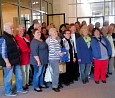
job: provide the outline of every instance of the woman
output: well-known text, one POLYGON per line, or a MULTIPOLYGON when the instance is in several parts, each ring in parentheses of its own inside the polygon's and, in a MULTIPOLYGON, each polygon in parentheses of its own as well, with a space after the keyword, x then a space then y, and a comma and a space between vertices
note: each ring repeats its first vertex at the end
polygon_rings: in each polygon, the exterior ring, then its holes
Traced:
POLYGON ((30 61, 30 46, 29 48, 30 44, 30 40, 28 36, 24 36, 25 28, 25 26, 23 25, 21 25, 20 24, 18 33, 15 37, 15 38, 19 47, 20 53, 20 62, 21 68, 23 79, 23 88, 24 90, 28 89, 29 83, 29 75, 30 61))
POLYGON ((81 77, 83 84, 87 84, 85 83, 89 82, 88 77, 88 73, 89 75, 92 60, 91 49, 90 45, 91 43, 91 39, 88 34, 89 30, 88 32, 88 28, 85 24, 84 27, 83 25, 80 31, 81 37, 78 38, 76 42, 77 51, 78 61, 80 67, 80 71, 81 77))
POLYGON ((112 54, 110 58, 109 57, 109 61, 107 73, 110 75, 112 75, 114 64, 115 50, 115 48, 112 36, 113 31, 113 27, 111 25, 110 27, 109 25, 108 30, 107 36, 106 36, 110 43, 112 50, 112 54))
POLYGON ((64 47, 67 51, 68 57, 69 58, 67 62, 66 63, 66 79, 64 80, 64 84, 68 86, 69 84, 73 82, 73 69, 74 71, 73 63, 76 61, 74 47, 74 43, 72 39, 71 38, 71 31, 67 30, 65 31, 64 32, 64 37, 61 41, 61 45, 63 49, 64 47))
POLYGON ((46 88, 46 86, 44 84, 43 76, 45 69, 45 67, 48 62, 48 47, 46 43, 41 39, 41 31, 40 27, 41 29, 40 24, 38 28, 39 29, 34 29, 33 31, 33 35, 34 37, 32 41, 31 42, 30 46, 31 50, 30 59, 30 63, 33 65, 34 69, 33 84, 34 90, 38 92, 41 92, 42 91, 41 86, 42 88, 46 88))
POLYGON ((102 83, 106 83, 106 73, 108 62, 108 60, 112 53, 111 46, 109 42, 106 37, 102 36, 101 33, 100 29, 96 28, 95 27, 92 31, 92 34, 93 36, 91 41, 91 45, 92 51, 94 62, 94 79, 96 84, 99 84, 99 80, 101 77, 102 83))
POLYGON ((59 75, 59 65, 61 53, 61 47, 59 41, 57 40, 58 34, 57 30, 55 29, 57 28, 50 28, 49 31, 49 35, 50 35, 46 40, 47 45, 48 43, 49 53, 49 64, 51 65, 52 71, 51 78, 52 76, 52 88, 55 92, 59 92, 60 91, 58 87, 59 75))

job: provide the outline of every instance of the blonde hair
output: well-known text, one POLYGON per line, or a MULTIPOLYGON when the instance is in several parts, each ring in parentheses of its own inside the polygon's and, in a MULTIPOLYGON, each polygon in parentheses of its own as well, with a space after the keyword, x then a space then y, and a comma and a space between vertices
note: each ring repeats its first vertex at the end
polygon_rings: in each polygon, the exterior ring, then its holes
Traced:
POLYGON ((50 28, 49 31, 49 35, 51 36, 56 30, 56 28, 50 28))
POLYGON ((85 36, 83 34, 84 30, 88 30, 89 32, 89 29, 87 25, 83 25, 80 30, 80 35, 85 36))

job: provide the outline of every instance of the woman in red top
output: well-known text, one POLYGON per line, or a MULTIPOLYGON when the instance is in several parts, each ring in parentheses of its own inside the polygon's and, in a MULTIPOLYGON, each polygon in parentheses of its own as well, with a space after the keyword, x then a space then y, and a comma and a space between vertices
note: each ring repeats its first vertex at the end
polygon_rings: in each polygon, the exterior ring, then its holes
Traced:
POLYGON ((29 44, 30 46, 30 41, 29 37, 25 35, 24 37, 25 27, 24 25, 20 25, 19 28, 18 33, 15 37, 16 40, 19 47, 20 53, 20 63, 22 72, 23 80, 23 88, 24 90, 28 89, 27 85, 29 84, 29 73, 30 63, 29 65, 30 61, 29 63, 30 59, 30 51, 29 44))

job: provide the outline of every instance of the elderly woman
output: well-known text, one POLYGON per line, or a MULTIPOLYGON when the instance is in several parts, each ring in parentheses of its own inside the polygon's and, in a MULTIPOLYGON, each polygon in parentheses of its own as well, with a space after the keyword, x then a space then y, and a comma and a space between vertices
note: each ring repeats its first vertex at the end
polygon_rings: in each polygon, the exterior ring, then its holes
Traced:
POLYGON ((73 66, 75 65, 73 65, 76 60, 75 55, 74 47, 74 43, 72 39, 71 38, 71 31, 69 30, 67 30, 62 33, 64 33, 64 37, 61 41, 61 45, 63 49, 64 47, 67 51, 68 59, 68 61, 66 61, 66 79, 64 80, 64 84, 68 86, 72 81, 73 83, 73 76, 74 72, 73 74, 74 67, 73 66))
POLYGON ((78 62, 80 67, 80 71, 81 77, 83 84, 87 84, 85 83, 89 82, 88 77, 88 73, 89 75, 92 60, 91 49, 90 45, 91 43, 91 39, 88 34, 89 30, 88 32, 88 26, 84 25, 84 27, 83 25, 80 31, 81 37, 78 38, 76 42, 77 50, 78 62))
POLYGON ((59 75, 59 65, 61 53, 61 47, 59 41, 57 40, 58 34, 56 28, 50 28, 49 31, 49 35, 50 35, 46 40, 47 45, 48 43, 49 53, 49 62, 51 66, 53 71, 51 75, 53 76, 51 76, 52 78, 52 88, 55 92, 59 92, 60 91, 58 87, 59 75))
POLYGON ((42 88, 46 88, 46 86, 44 84, 43 76, 45 67, 48 62, 48 47, 46 43, 41 39, 41 26, 39 25, 38 29, 34 29, 33 31, 33 35, 34 37, 32 41, 31 42, 30 46, 31 50, 30 59, 30 64, 32 64, 34 68, 33 84, 34 90, 38 92, 41 92, 42 91, 41 86, 42 88))
POLYGON ((100 29, 96 28, 95 27, 92 31, 92 35, 93 35, 91 42, 92 54, 93 54, 94 64, 94 79, 96 84, 99 84, 99 79, 101 79, 102 83, 106 83, 106 71, 108 63, 108 60, 112 53, 111 47, 110 43, 106 37, 102 36, 100 29))
POLYGON ((20 53, 20 62, 21 68, 23 79, 23 88, 24 90, 28 89, 29 81, 29 75, 30 61, 30 47, 29 49, 30 44, 30 40, 28 36, 24 36, 25 28, 26 27, 22 24, 23 25, 19 25, 19 29, 18 33, 15 37, 16 40, 19 47, 20 53))

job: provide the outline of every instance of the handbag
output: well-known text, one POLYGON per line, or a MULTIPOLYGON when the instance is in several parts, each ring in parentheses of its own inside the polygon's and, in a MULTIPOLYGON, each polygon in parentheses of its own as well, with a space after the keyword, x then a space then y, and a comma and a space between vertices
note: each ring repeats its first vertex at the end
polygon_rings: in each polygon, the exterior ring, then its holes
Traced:
POLYGON ((52 82, 52 76, 51 78, 52 71, 52 69, 49 63, 48 66, 47 66, 45 75, 44 80, 46 82, 52 82))
POLYGON ((59 73, 66 73, 66 63, 64 62, 60 62, 59 65, 59 73))
POLYGON ((67 50, 64 48, 61 49, 62 54, 63 52, 64 54, 61 58, 61 62, 67 62, 69 60, 67 50))

